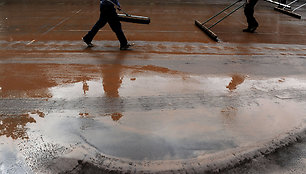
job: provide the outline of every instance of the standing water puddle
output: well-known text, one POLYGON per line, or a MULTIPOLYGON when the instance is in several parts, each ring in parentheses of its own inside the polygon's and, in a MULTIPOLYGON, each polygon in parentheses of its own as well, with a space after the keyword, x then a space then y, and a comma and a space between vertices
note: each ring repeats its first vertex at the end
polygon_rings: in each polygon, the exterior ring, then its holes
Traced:
MULTIPOLYGON (((151 66, 136 66, 106 65, 102 66, 74 65, 75 72, 63 73, 58 69, 46 73, 36 74, 27 78, 9 75, 1 79, 1 104, 3 108, 0 120, 0 136, 17 141, 36 139, 40 137, 46 142, 63 147, 71 147, 77 144, 85 144, 99 153, 120 158, 125 158, 135 160, 152 160, 187 159, 232 148, 246 146, 256 142, 272 138, 297 126, 305 120, 306 106, 302 99, 306 96, 306 81, 303 77, 262 78, 236 74, 225 76, 204 76, 182 73, 159 67, 151 66), (30 82, 41 76, 45 78, 40 82, 30 82), (20 104, 17 110, 10 103, 20 104), (31 89, 29 82, 34 84, 31 89)), ((5 146, 4 142, 1 146, 5 146)))

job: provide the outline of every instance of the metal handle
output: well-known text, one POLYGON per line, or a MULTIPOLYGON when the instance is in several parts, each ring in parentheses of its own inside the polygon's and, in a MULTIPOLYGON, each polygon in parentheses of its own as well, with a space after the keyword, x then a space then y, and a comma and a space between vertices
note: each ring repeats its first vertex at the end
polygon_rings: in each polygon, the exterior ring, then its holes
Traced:
POLYGON ((292 3, 286 4, 289 6, 294 3, 298 1, 299 0, 295 0, 291 2, 292 3))
POLYGON ((236 4, 242 0, 239 0, 235 2, 221 11, 217 14, 213 16, 201 24, 203 25, 208 22, 222 13, 236 4))
POLYGON ((213 27, 229 16, 238 10, 245 5, 245 3, 241 5, 235 9, 225 16, 219 20, 214 24, 207 29, 209 29, 213 27))
POLYGON ((291 12, 293 12, 300 8, 301 8, 306 5, 306 3, 304 4, 303 4, 296 8, 291 12))
POLYGON ((291 6, 277 2, 270 0, 266 0, 264 1, 268 2, 278 5, 288 8, 291 8, 291 6))

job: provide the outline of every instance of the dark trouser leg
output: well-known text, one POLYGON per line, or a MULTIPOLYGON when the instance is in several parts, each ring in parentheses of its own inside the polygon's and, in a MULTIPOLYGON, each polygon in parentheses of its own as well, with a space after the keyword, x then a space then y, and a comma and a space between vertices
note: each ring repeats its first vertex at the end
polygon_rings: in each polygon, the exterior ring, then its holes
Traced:
POLYGON ((119 20, 116 12, 114 8, 114 11, 112 11, 109 20, 108 18, 108 22, 111 28, 116 34, 117 37, 119 41, 121 46, 123 46, 127 45, 127 40, 122 30, 121 24, 119 20))
POLYGON ((258 0, 251 0, 250 2, 245 5, 244 12, 247 19, 248 27, 249 28, 253 27, 257 27, 258 26, 258 22, 256 20, 254 16, 254 8, 258 0))
POLYGON ((93 27, 84 37, 85 40, 89 42, 91 42, 92 41, 94 37, 101 28, 104 27, 107 22, 107 20, 105 16, 104 17, 103 12, 100 12, 100 17, 99 19, 93 27))

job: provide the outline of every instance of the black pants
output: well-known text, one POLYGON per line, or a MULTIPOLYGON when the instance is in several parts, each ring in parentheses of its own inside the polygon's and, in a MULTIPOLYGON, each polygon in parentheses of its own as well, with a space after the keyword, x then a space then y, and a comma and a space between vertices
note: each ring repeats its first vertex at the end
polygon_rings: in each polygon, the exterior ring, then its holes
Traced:
POLYGON ((118 18, 118 16, 116 12, 116 10, 113 5, 103 4, 101 4, 100 7, 100 15, 99 19, 93 27, 84 37, 85 40, 89 42, 91 42, 98 31, 108 23, 113 31, 115 32, 117 37, 120 42, 120 45, 123 46, 127 45, 127 40, 122 30, 121 24, 118 18))
POLYGON ((256 4, 259 1, 257 0, 250 0, 249 3, 246 4, 244 9, 244 13, 247 19, 248 27, 249 28, 256 27, 258 26, 258 22, 256 20, 254 16, 254 8, 256 4))

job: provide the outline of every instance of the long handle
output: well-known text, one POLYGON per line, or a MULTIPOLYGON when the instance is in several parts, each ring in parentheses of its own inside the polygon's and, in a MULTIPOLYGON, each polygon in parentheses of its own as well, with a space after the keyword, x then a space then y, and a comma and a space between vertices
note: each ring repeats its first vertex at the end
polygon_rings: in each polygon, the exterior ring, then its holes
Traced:
POLYGON ((122 12, 127 16, 131 16, 131 15, 122 10, 119 6, 110 0, 106 0, 111 3, 115 6, 116 6, 118 10, 122 12))
POLYGON ((228 6, 224 9, 215 15, 210 18, 201 24, 203 25, 208 22, 222 13, 236 4, 242 0, 238 0, 232 4, 228 6))
POLYGON ((291 8, 291 6, 277 2, 270 0, 266 0, 264 1, 268 2, 278 5, 283 6, 281 7, 291 8))
POLYGON ((207 29, 209 29, 213 27, 219 23, 232 14, 238 10, 245 5, 245 3, 241 5, 235 9, 225 16, 219 20, 214 24, 207 29))
POLYGON ((295 0, 291 2, 292 3, 286 4, 289 6, 298 1, 299 0, 295 0))
MULTIPOLYGON (((289 6, 298 1, 299 0, 295 0, 293 1, 286 5, 288 5, 289 6)), ((286 7, 283 7, 284 10, 286 7)))
POLYGON ((303 4, 296 8, 291 12, 293 12, 300 8, 301 8, 306 5, 306 3, 304 4, 303 4))

